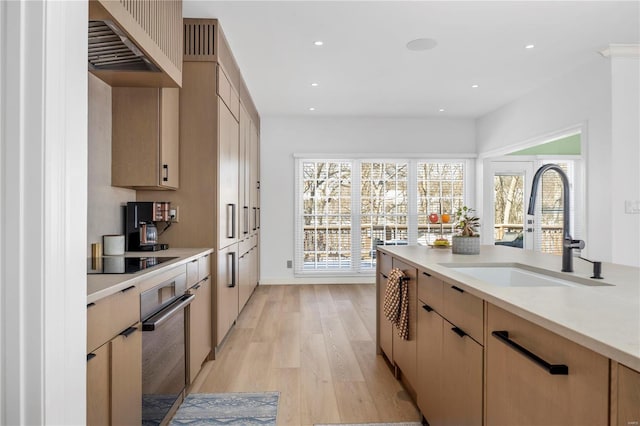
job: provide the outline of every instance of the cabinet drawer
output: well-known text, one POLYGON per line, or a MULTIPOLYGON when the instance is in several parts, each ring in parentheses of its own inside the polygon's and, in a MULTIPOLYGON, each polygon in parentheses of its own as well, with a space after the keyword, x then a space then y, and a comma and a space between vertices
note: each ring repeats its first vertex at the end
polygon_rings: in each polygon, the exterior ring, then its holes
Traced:
POLYGON ((483 300, 452 284, 445 282, 443 284, 443 302, 441 314, 447 320, 464 331, 480 344, 483 344, 483 329, 484 309, 483 300))
POLYGON ((140 307, 139 290, 137 286, 131 286, 112 295, 87 305, 87 352, 90 352, 110 340, 120 332, 139 321, 140 317, 140 307))
POLYGON ((222 67, 218 66, 218 73, 217 90, 218 94, 222 99, 236 119, 239 120, 240 106, 239 101, 239 97, 236 91, 231 84, 222 67))
POLYGON ((205 278, 210 275, 211 271, 211 256, 208 254, 203 256, 198 259, 198 281, 202 281, 205 278))
POLYGON ((194 285, 200 280, 199 275, 199 259, 195 259, 186 264, 186 288, 190 288, 194 285))
POLYGON ((379 272, 384 274, 387 275, 389 274, 392 268, 392 258, 389 254, 378 251, 377 254, 376 259, 377 257, 377 262, 379 262, 379 272))
POLYGON ((424 304, 426 304, 438 312, 442 312, 443 298, 443 281, 432 276, 427 272, 418 270, 418 287, 417 291, 419 300, 424 304))
POLYGON ((493 305, 487 307, 486 378, 486 419, 488 425, 508 425, 525 423, 531 425, 608 425, 609 389, 609 359, 554 333, 493 305), (563 374, 559 371, 553 371, 545 364, 566 365, 569 374, 563 374), (509 335, 498 337, 491 334, 497 331, 505 331, 509 335), (528 353, 518 349, 514 344, 525 349, 528 353))

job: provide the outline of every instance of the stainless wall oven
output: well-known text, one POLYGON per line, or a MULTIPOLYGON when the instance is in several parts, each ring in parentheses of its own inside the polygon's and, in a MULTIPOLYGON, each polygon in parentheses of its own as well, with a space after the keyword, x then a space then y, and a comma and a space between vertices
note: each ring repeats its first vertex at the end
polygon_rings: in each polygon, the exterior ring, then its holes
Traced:
POLYGON ((183 273, 141 293, 142 349, 142 425, 157 425, 166 423, 167 417, 182 399, 186 383, 185 328, 185 309, 194 299, 194 295, 185 295, 186 285, 186 274, 183 273))

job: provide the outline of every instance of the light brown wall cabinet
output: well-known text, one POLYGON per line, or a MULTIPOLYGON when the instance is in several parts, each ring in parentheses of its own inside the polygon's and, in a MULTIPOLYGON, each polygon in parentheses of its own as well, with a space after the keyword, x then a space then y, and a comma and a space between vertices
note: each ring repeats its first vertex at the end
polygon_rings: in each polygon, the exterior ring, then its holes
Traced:
POLYGON ((167 88, 133 88, 113 87, 112 92, 112 185, 137 189, 175 189, 179 187, 179 89, 167 88))
POLYGON ((179 207, 179 221, 160 237, 160 241, 174 247, 214 247, 219 251, 213 257, 212 270, 213 318, 213 340, 216 346, 222 342, 235 321, 247 298, 244 289, 254 289, 258 282, 258 248, 254 250, 250 260, 243 258, 242 265, 237 265, 241 256, 246 254, 239 249, 248 238, 254 238, 256 248, 259 241, 259 195, 257 185, 259 178, 258 162, 260 118, 243 81, 240 72, 217 21, 210 19, 184 19, 184 32, 192 35, 185 40, 182 85, 180 92, 180 189, 159 194, 155 191, 137 191, 137 201, 153 201, 160 198, 179 207), (235 253, 235 287, 229 287, 232 278, 229 253, 235 253), (243 291, 242 304, 239 291, 243 291))
POLYGON ((521 318, 489 304, 487 315, 487 349, 486 375, 487 425, 607 425, 609 420, 609 360, 598 354, 521 318), (518 348, 523 348, 527 353, 518 348))
POLYGON ((418 292, 420 296, 418 301, 417 350, 417 400, 419 408, 431 426, 446 425, 481 425, 483 420, 482 412, 483 374, 483 346, 473 339, 467 330, 476 330, 482 343, 483 329, 482 300, 462 291, 454 289, 449 285, 423 271, 419 271, 418 280, 418 292), (480 309, 478 318, 471 318, 465 308, 479 303, 480 309), (454 313, 449 317, 445 317, 444 312, 454 313), (466 329, 457 325, 461 323, 465 324, 466 329), (452 323, 454 317, 458 320, 456 324, 452 323))
POLYGON ((142 350, 141 329, 139 322, 139 291, 137 287, 129 288, 87 306, 87 316, 88 351, 87 360, 87 424, 92 425, 112 424, 117 425, 137 425, 141 423, 141 402, 142 388, 141 365, 142 350))

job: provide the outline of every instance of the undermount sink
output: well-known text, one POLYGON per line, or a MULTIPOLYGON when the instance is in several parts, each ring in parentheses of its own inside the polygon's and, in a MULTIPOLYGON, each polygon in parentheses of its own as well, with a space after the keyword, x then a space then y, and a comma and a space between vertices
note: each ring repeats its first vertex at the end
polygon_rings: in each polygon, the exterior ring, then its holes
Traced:
POLYGON ((463 266, 458 265, 449 267, 454 271, 458 272, 500 287, 579 287, 584 285, 599 286, 609 286, 610 284, 595 281, 591 282, 579 282, 566 280, 542 273, 535 272, 514 265, 504 266, 463 266))

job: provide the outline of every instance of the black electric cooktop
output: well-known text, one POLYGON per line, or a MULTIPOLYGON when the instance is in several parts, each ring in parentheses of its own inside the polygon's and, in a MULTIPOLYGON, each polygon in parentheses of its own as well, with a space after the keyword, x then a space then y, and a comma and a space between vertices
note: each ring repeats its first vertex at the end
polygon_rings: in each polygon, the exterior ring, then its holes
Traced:
POLYGON ((176 259, 178 257, 133 257, 111 256, 106 256, 98 258, 88 258, 87 273, 90 274, 132 274, 170 260, 176 259))

